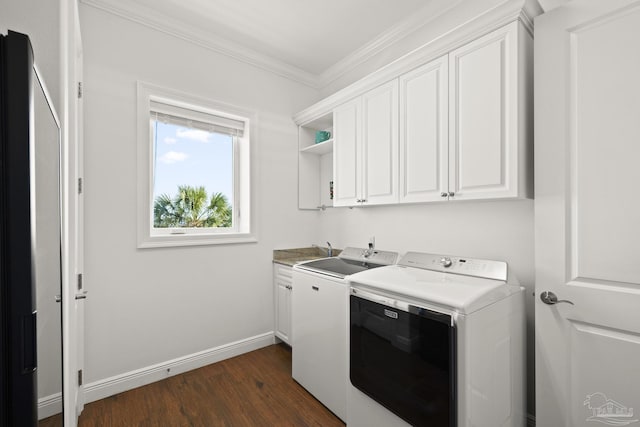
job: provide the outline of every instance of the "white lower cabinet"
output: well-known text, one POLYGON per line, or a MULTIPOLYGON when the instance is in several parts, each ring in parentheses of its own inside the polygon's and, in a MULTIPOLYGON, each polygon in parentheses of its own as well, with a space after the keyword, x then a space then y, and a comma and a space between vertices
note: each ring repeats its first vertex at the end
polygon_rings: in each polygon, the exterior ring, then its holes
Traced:
POLYGON ((275 313, 275 336, 291 346, 291 305, 292 283, 292 267, 274 263, 274 279, 275 313))
POLYGON ((292 377, 336 415, 346 422, 347 408, 347 386, 348 382, 347 369, 348 356, 347 351, 347 313, 348 289, 345 283, 294 270, 293 274, 292 323, 293 327, 292 362, 292 377))

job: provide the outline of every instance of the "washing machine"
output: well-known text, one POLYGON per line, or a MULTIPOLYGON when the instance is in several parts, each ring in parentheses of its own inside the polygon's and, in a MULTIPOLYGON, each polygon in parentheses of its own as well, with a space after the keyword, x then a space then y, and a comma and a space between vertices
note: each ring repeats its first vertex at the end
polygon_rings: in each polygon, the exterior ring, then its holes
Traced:
POLYGON ((374 269, 397 262, 398 254, 394 252, 348 247, 341 252, 339 256, 304 262, 294 266, 292 282, 292 377, 342 420, 346 421, 347 411, 347 346, 348 308, 349 288, 347 282, 349 276, 358 272, 374 269))
POLYGON ((523 426, 525 422, 525 335, 524 290, 509 271, 506 262, 409 252, 397 264, 355 274, 349 277, 349 383, 347 397, 347 426, 352 427, 396 426, 471 427, 523 426))

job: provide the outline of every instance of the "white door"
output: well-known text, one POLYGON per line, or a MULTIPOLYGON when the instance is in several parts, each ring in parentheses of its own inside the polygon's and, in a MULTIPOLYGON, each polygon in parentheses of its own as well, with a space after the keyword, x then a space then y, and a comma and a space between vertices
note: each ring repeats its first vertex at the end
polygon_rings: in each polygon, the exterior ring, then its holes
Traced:
POLYGON ((361 174, 360 159, 358 154, 361 141, 361 98, 357 98, 338 107, 334 111, 334 117, 333 121, 334 131, 333 167, 334 173, 334 206, 353 206, 358 204, 361 198, 360 189, 361 174))
POLYGON ((362 203, 369 205, 397 203, 398 199, 398 80, 395 79, 362 95, 362 107, 363 135, 360 155, 362 159, 362 203))
POLYGON ((518 163, 519 113, 518 96, 519 88, 518 33, 520 24, 516 21, 449 53, 449 196, 455 199, 472 199, 516 196, 518 188, 518 163))
POLYGON ((535 299, 536 339, 536 419, 538 427, 617 425, 640 425, 640 215, 640 2, 625 0, 575 0, 538 18, 535 25, 535 177, 536 295, 535 299), (557 299, 572 301, 547 305, 540 299, 551 291, 557 299))
POLYGON ((82 175, 83 144, 82 133, 83 120, 82 111, 82 99, 79 95, 78 82, 82 82, 82 45, 79 21, 78 5, 76 1, 64 0, 61 4, 61 26, 63 75, 67 83, 64 94, 66 101, 62 111, 63 133, 64 202, 63 213, 63 291, 63 389, 64 423, 65 427, 76 427, 77 419, 84 406, 83 388, 79 383, 79 371, 84 368, 84 309, 83 288, 78 286, 78 275, 82 273, 83 259, 83 198, 79 188, 78 180, 82 175))
POLYGON ((448 76, 448 55, 442 57, 401 76, 399 80, 400 94, 400 202, 424 202, 442 200, 447 197, 448 187, 448 76))

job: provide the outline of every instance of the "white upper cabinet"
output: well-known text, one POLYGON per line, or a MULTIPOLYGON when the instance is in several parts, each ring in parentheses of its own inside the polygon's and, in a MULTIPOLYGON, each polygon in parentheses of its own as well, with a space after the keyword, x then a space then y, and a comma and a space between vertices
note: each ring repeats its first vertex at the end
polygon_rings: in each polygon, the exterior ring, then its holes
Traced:
POLYGON ((449 53, 449 197, 458 200, 531 196, 531 156, 526 156, 531 140, 531 97, 532 80, 530 76, 532 47, 530 38, 520 24, 516 21, 449 53))
POLYGON ((369 205, 394 203, 398 201, 398 83, 397 79, 364 94, 362 98, 363 117, 363 133, 361 154, 362 164, 362 184, 361 203, 369 205))
POLYGON ((333 111, 334 134, 333 166, 334 176, 334 206, 352 206, 357 204, 361 198, 360 193, 361 177, 361 159, 359 155, 361 143, 361 126, 362 102, 360 97, 340 106, 333 111))
POLYGON ((443 194, 448 194, 448 56, 446 55, 401 76, 399 80, 400 90, 400 144, 399 151, 400 163, 399 167, 400 202, 426 202, 443 200, 443 194))
MULTIPOLYGON (((386 83, 375 86, 368 80, 377 81, 377 72, 323 101, 331 106, 334 135, 332 157, 326 156, 322 173, 302 155, 300 163, 300 201, 306 200, 305 190, 311 188, 316 201, 319 175, 322 198, 326 192, 328 173, 332 171, 335 198, 319 205, 354 206, 458 200, 521 198, 533 198, 533 40, 531 31, 522 20, 516 20, 462 45, 451 46, 447 53, 427 62, 408 61, 404 69, 395 63, 380 70, 386 76, 392 74, 386 83)), ((305 118, 311 115, 308 110, 298 116, 305 118)))
POLYGON ((366 93, 360 97, 338 107, 334 111, 334 173, 335 191, 334 206, 350 206, 394 203, 398 201, 398 83, 396 79, 366 93))

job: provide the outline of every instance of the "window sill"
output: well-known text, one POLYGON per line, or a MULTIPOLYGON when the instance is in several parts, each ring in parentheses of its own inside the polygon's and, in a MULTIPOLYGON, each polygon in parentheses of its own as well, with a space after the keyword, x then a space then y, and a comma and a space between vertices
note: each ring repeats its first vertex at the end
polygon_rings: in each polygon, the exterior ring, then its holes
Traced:
POLYGON ((257 243, 258 239, 253 235, 248 233, 234 233, 232 234, 181 234, 154 236, 147 236, 139 242, 137 247, 140 249, 169 247, 192 246, 226 245, 235 244, 257 243))

